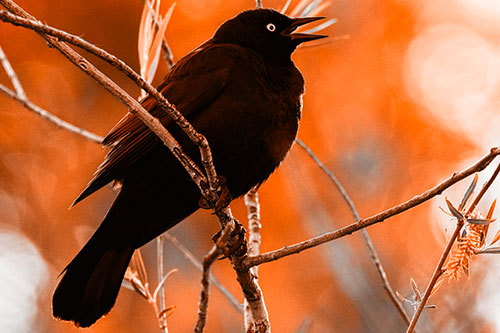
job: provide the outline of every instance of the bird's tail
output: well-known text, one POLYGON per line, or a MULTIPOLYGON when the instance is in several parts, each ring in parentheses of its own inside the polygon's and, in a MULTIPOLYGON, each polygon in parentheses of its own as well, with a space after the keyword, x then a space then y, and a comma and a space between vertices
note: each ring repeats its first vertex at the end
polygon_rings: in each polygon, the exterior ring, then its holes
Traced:
POLYGON ((116 300, 126 269, 134 252, 134 248, 117 248, 107 249, 102 247, 95 234, 65 269, 64 275, 60 281, 53 295, 52 308, 54 317, 64 320, 73 321, 78 327, 88 327, 110 311, 116 300))

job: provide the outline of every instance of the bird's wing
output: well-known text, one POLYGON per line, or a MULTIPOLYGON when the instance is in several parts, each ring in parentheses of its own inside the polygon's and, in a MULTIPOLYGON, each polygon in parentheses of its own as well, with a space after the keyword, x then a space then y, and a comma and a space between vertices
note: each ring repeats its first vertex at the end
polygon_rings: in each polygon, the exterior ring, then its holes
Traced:
MULTIPOLYGON (((223 91, 230 83, 229 79, 232 66, 238 57, 239 47, 231 45, 215 45, 206 43, 182 59, 174 66, 158 89, 188 120, 206 108, 218 98, 223 91)), ((98 168, 93 178, 73 204, 74 205, 113 180, 121 178, 123 174, 130 166, 154 147, 161 142, 156 136, 142 121, 132 114, 130 112, 115 125, 103 141, 103 145, 111 147, 103 162, 98 168)), ((141 103, 145 109, 160 120, 165 127, 172 125, 173 121, 165 112, 156 106, 156 100, 148 95, 141 103)))

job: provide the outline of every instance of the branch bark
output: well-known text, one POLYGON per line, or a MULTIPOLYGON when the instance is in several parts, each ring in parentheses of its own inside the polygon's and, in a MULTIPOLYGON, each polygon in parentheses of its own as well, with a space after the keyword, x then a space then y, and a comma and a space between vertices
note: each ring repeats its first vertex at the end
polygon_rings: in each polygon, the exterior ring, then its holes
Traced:
POLYGON ((69 60, 94 79, 116 98, 128 107, 130 111, 145 123, 163 142, 174 154, 189 173, 204 195, 215 200, 214 196, 204 191, 200 185, 202 180, 209 184, 212 191, 217 191, 217 175, 213 163, 212 155, 206 138, 195 130, 180 112, 171 104, 150 84, 143 79, 125 63, 116 57, 77 36, 69 34, 61 30, 46 25, 38 21, 13 2, 9 0, 1 0, 0 4, 16 15, 0 10, 0 20, 37 31, 50 44, 57 49, 69 60), (201 171, 189 157, 183 153, 181 148, 177 142, 163 126, 158 119, 149 114, 140 104, 83 57, 61 41, 65 41, 81 48, 103 59, 121 71, 128 77, 157 100, 159 105, 181 128, 200 149, 203 165, 207 174, 208 181, 201 171))
MULTIPOLYGON (((248 255, 258 255, 260 251, 261 239, 260 231, 262 226, 260 222, 260 207, 257 189, 259 188, 254 187, 245 195, 244 199, 247 209, 247 213, 249 229, 249 238, 248 255)), ((252 327, 254 320, 250 304, 245 297, 244 306, 245 331, 250 332, 257 327, 252 327)), ((258 266, 255 266, 250 269, 250 273, 258 280, 258 266)), ((269 316, 268 315, 262 295, 262 304, 264 304, 265 317, 269 316)))
POLYGON ((276 260, 302 251, 350 234, 354 232, 385 220, 386 219, 410 209, 440 194, 445 190, 454 184, 474 173, 482 170, 488 166, 500 153, 500 147, 496 147, 491 149, 489 153, 474 164, 461 172, 455 173, 446 180, 421 194, 416 196, 409 200, 368 218, 362 219, 357 222, 336 230, 307 240, 256 256, 249 256, 242 261, 242 266, 247 268, 276 260))
POLYGON ((207 316, 209 295, 210 279, 210 268, 213 263, 223 252, 234 228, 234 224, 230 224, 228 223, 220 235, 215 244, 210 251, 204 258, 203 263, 203 271, 201 284, 202 286, 200 294, 200 297, 198 313, 198 319, 193 332, 199 333, 203 332, 205 325, 207 316))

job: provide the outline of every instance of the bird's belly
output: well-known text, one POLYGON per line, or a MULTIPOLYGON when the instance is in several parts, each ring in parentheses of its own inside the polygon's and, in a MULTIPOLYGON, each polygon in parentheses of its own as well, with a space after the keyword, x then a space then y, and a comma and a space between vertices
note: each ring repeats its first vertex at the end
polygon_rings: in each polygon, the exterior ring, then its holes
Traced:
POLYGON ((197 122, 193 124, 200 132, 206 136, 212 150, 216 171, 227 179, 227 183, 233 197, 241 196, 254 186, 266 180, 269 176, 285 157, 296 137, 298 126, 298 120, 296 114, 296 109, 283 102, 275 103, 269 97, 266 102, 256 103, 233 103, 232 108, 228 103, 213 113, 220 117, 212 117, 212 123, 197 122))

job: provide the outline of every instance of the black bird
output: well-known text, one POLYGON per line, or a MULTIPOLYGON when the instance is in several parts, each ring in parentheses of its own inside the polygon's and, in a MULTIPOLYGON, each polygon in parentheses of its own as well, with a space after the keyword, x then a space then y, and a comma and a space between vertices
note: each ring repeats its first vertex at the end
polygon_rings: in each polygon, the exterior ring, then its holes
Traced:
MULTIPOLYGON (((171 69, 157 89, 177 107, 198 131, 206 136, 211 147, 217 172, 226 178, 226 184, 233 199, 242 196, 254 186, 264 182, 285 157, 296 137, 301 111, 301 97, 304 92, 304 79, 291 60, 291 55, 299 44, 327 36, 299 33, 293 33, 297 27, 322 18, 291 18, 270 9, 255 9, 243 12, 222 24, 213 37, 183 58, 171 69)), ((137 118, 129 112, 107 135, 102 144, 111 148, 89 184, 76 200, 75 204, 110 182, 116 180, 122 183, 122 188, 97 231, 66 268, 53 296, 53 315, 57 318, 72 321, 78 326, 88 327, 111 310, 117 297, 124 274, 134 251, 198 210, 201 193, 182 166, 154 134, 137 118)), ((156 100, 148 95, 141 103, 152 114, 176 137, 186 153, 200 165, 199 151, 166 113, 156 106, 156 100)))

